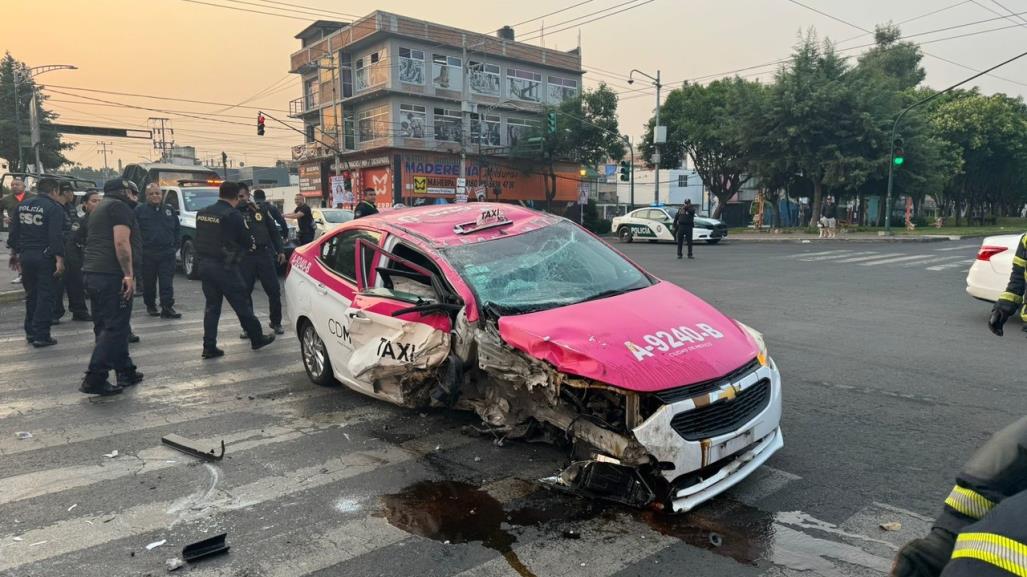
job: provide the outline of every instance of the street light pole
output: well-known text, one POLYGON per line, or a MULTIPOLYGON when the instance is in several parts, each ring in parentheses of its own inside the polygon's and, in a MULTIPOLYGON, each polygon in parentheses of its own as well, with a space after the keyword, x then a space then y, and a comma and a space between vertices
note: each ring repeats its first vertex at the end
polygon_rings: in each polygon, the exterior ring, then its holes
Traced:
MULTIPOLYGON (((18 88, 19 84, 38 75, 55 70, 77 70, 77 66, 71 65, 43 65, 27 69, 26 75, 20 78, 17 68, 12 68, 15 111, 16 131, 18 154, 18 169, 24 171, 25 169, 23 154, 21 143, 20 102, 18 88)), ((39 152, 39 146, 34 146, 35 154, 36 168, 37 172, 42 172, 40 165, 39 152)), ((36 105, 36 100, 34 97, 31 102, 36 105)))
POLYGON ((895 140, 899 123, 908 112, 928 102, 1000 67, 1026 56, 1027 52, 1024 52, 980 72, 912 104, 901 111, 893 123, 889 145, 891 149, 885 205, 885 234, 891 234, 890 221, 892 205, 893 175, 895 163, 895 140))
POLYGON ((653 142, 655 150, 653 157, 655 168, 655 179, 654 202, 656 205, 660 205, 660 181, 659 176, 660 164, 662 160, 660 153, 660 144, 658 136, 660 127, 661 83, 660 70, 657 70, 655 77, 635 69, 633 69, 629 74, 628 84, 633 84, 634 81, 632 77, 636 73, 652 80, 656 90, 656 99, 655 122, 653 138, 653 142))

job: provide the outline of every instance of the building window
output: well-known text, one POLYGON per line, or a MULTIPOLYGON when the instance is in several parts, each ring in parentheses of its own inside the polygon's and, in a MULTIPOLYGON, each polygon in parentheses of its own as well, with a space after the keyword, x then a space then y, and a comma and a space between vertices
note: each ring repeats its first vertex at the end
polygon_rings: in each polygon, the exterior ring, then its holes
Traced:
POLYGON ((533 131, 537 131, 538 123, 522 119, 511 118, 507 120, 508 146, 512 148, 516 146, 529 136, 533 131))
POLYGON ((316 107, 319 101, 319 94, 317 80, 312 78, 304 81, 304 110, 308 111, 316 107))
POLYGON ((399 78, 401 82, 410 84, 423 85, 425 77, 425 60, 423 51, 414 49, 399 47, 399 78))
POLYGON ((315 136, 319 126, 311 124, 305 127, 305 143, 311 143, 315 141, 315 136))
POLYGON ((434 108, 434 113, 433 117, 434 125, 434 135, 436 140, 457 142, 461 141, 462 125, 462 116, 459 110, 439 108, 434 108))
POLYGON ((358 122, 359 141, 364 142, 380 138, 385 138, 389 136, 390 120, 389 105, 383 105, 358 112, 357 116, 358 122))
POLYGON ((435 88, 457 91, 462 91, 462 62, 460 58, 452 57, 439 54, 433 54, 433 84, 435 88))
POLYGON ((541 74, 525 70, 512 68, 507 68, 508 92, 508 96, 516 99, 533 102, 541 102, 541 74))
POLYGON ((680 187, 688 187, 688 175, 686 174, 680 174, 682 175, 678 175, 678 182, 677 186, 680 187))
POLYGON ((501 88, 500 69, 499 65, 483 63, 474 61, 468 61, 468 67, 469 85, 472 92, 478 94, 497 97, 501 95, 501 88))
POLYGON ((552 105, 558 105, 566 100, 578 97, 578 80, 556 76, 548 76, 547 89, 548 87, 547 98, 548 103, 552 105))
POLYGON ((421 105, 405 104, 400 104, 400 120, 399 135, 406 138, 416 138, 421 139, 425 138, 426 114, 426 107, 421 105))
POLYGON ((476 113, 470 115, 471 121, 472 141, 478 141, 482 145, 500 147, 501 121, 500 116, 496 115, 480 115, 476 113))
POLYGON ((387 83, 389 72, 389 67, 387 53, 386 49, 381 49, 364 57, 357 59, 355 63, 355 70, 356 90, 361 91, 387 83))

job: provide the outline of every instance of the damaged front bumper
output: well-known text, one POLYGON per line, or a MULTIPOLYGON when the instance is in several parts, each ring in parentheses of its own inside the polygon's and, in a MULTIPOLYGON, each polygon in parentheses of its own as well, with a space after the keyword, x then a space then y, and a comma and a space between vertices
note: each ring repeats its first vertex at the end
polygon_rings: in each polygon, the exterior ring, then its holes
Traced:
POLYGON ((711 392, 662 406, 633 431, 635 438, 658 463, 657 470, 672 487, 668 500, 674 512, 685 512, 714 497, 741 481, 784 445, 780 428, 781 408, 781 375, 771 359, 767 364, 711 392))

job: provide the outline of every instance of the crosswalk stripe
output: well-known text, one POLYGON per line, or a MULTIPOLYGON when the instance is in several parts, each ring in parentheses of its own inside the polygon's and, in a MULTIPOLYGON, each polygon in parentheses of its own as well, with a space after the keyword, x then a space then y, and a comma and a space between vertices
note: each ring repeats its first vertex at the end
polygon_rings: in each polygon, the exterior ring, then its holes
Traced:
POLYGON ((894 264, 900 262, 915 260, 922 260, 931 258, 931 255, 925 254, 919 254, 893 258, 889 257, 885 259, 859 263, 859 266, 874 266, 894 264))
POLYGON ((969 251, 974 249, 972 247, 964 246, 954 246, 952 247, 948 247, 935 249, 935 251, 940 252, 953 251, 962 250, 969 251))
MULTIPOLYGON (((259 412, 259 407, 253 407, 254 403, 246 398, 236 399, 235 394, 220 400, 212 399, 213 393, 194 400, 195 405, 188 412, 178 411, 170 413, 166 407, 147 411, 141 411, 125 415, 112 422, 101 422, 77 425, 71 429, 62 426, 35 430, 31 439, 22 440, 12 435, 0 435, 0 452, 8 456, 15 454, 83 442, 158 427, 177 424, 235 412, 259 412)), ((329 389, 308 387, 291 394, 260 401, 260 407, 276 406, 280 412, 282 405, 297 402, 304 402, 340 392, 329 389)), ((235 382, 244 382, 251 379, 240 379, 235 382)), ((227 382, 223 380, 213 384, 222 384, 227 382)))
POLYGON ((847 250, 829 250, 831 251, 826 251, 807 253, 802 253, 785 256, 784 258, 798 259, 806 257, 811 257, 839 253, 847 253, 853 251, 847 250))
POLYGON ((224 487, 220 467, 208 463, 203 468, 208 478, 202 480, 202 486, 197 492, 174 500, 148 503, 120 510, 114 519, 105 524, 100 517, 91 515, 63 520, 48 526, 0 536, 0 542, 10 543, 15 535, 23 540, 4 547, 4 556, 0 558, 0 571, 13 569, 62 555, 137 535, 168 528, 178 523, 206 517, 216 512, 234 511, 278 500, 294 494, 373 472, 379 468, 411 461, 431 452, 441 443, 450 448, 470 443, 471 437, 459 433, 459 429, 451 429, 444 432, 409 441, 398 446, 387 445, 380 449, 353 452, 310 466, 262 478, 240 486, 224 487), (36 548, 29 545, 46 541, 36 548))
MULTIPOLYGON (((829 255, 807 258, 798 259, 804 262, 815 262, 825 260, 834 260, 843 257, 855 257, 861 255, 866 255, 879 254, 874 251, 860 251, 858 252, 850 252, 847 254, 833 255, 829 255)), ((838 262, 844 262, 843 260, 838 262)))
MULTIPOLYGON (((42 470, 0 479, 4 491, 0 493, 0 505, 57 493, 75 488, 83 487, 132 475, 139 475, 193 463, 194 461, 163 445, 158 444, 132 455, 121 455, 100 465, 79 465, 42 470)), ((234 456, 253 449, 306 437, 324 430, 348 427, 396 416, 395 412, 386 410, 381 405, 319 414, 317 419, 294 417, 273 425, 229 433, 214 438, 196 439, 198 445, 216 446, 222 439, 226 445, 226 451, 234 456)))
MULTIPOLYGON (((958 262, 935 266, 929 267, 928 266, 927 270, 934 271, 942 271, 974 263, 976 259, 966 259, 958 262)), ((970 269, 966 269, 967 273, 970 269)))
POLYGON ((902 266, 908 267, 917 267, 935 263, 950 261, 964 258, 962 255, 949 255, 947 256, 936 256, 925 260, 907 263, 902 266))
POLYGON ((890 256, 890 254, 872 253, 871 255, 846 259, 835 261, 835 263, 850 263, 861 262, 883 258, 890 256))

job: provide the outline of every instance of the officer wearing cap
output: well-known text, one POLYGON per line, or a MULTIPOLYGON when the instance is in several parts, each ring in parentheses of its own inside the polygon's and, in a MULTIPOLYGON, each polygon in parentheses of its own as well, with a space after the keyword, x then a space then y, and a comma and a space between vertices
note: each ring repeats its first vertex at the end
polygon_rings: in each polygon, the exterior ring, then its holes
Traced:
POLYGON ((217 348, 217 332, 223 300, 228 300, 251 342, 251 349, 258 350, 274 341, 274 335, 263 335, 259 321, 254 314, 239 268, 245 253, 254 248, 254 240, 241 213, 236 208, 240 202, 239 183, 225 181, 220 185, 218 202, 199 211, 196 218, 196 241, 197 265, 205 299, 203 349, 201 358, 208 359, 224 356, 224 352, 217 348))
POLYGON ((56 282, 54 324, 58 324, 60 319, 65 315, 64 294, 68 295, 68 307, 72 314, 72 320, 79 321, 90 321, 91 317, 87 308, 81 270, 81 253, 75 245, 73 240, 75 232, 81 227, 75 206, 74 188, 70 182, 65 181, 60 183, 60 191, 65 210, 64 235, 65 256, 64 254, 65 272, 56 282))
POLYGON ((12 252, 12 263, 20 271, 25 292, 26 311, 24 325, 27 341, 37 348, 58 344, 50 332, 54 311, 56 280, 64 271, 64 225, 65 215, 58 183, 54 178, 41 178, 37 186, 39 194, 24 201, 17 205, 8 242, 12 252))
POLYGON ((173 280, 176 266, 176 253, 180 237, 180 227, 177 213, 171 205, 162 204, 162 192, 158 183, 151 183, 146 186, 146 200, 135 208, 136 215, 142 235, 143 251, 143 261, 142 265, 144 301, 148 314, 166 319, 176 319, 182 316, 174 308, 173 280), (157 289, 158 282, 160 290, 160 311, 156 307, 157 289))
POLYGON ((104 198, 89 216, 83 268, 87 293, 90 297, 96 341, 80 391, 88 394, 109 395, 121 393, 123 389, 139 383, 143 378, 129 356, 130 321, 135 287, 136 254, 141 251, 141 236, 132 206, 138 192, 136 185, 127 179, 118 178, 105 183, 104 198), (115 370, 117 384, 108 382, 109 370, 115 370))
MULTIPOLYGON (((239 209, 254 239, 254 245, 244 256, 241 265, 241 271, 247 296, 252 306, 252 291, 258 278, 269 301, 270 328, 277 334, 285 334, 281 324, 282 320, 281 289, 278 278, 276 265, 284 263, 285 259, 282 242, 277 225, 268 210, 266 204, 258 205, 251 199, 248 186, 240 183, 239 209)), ((244 332, 239 338, 248 338, 248 334, 244 332)))

